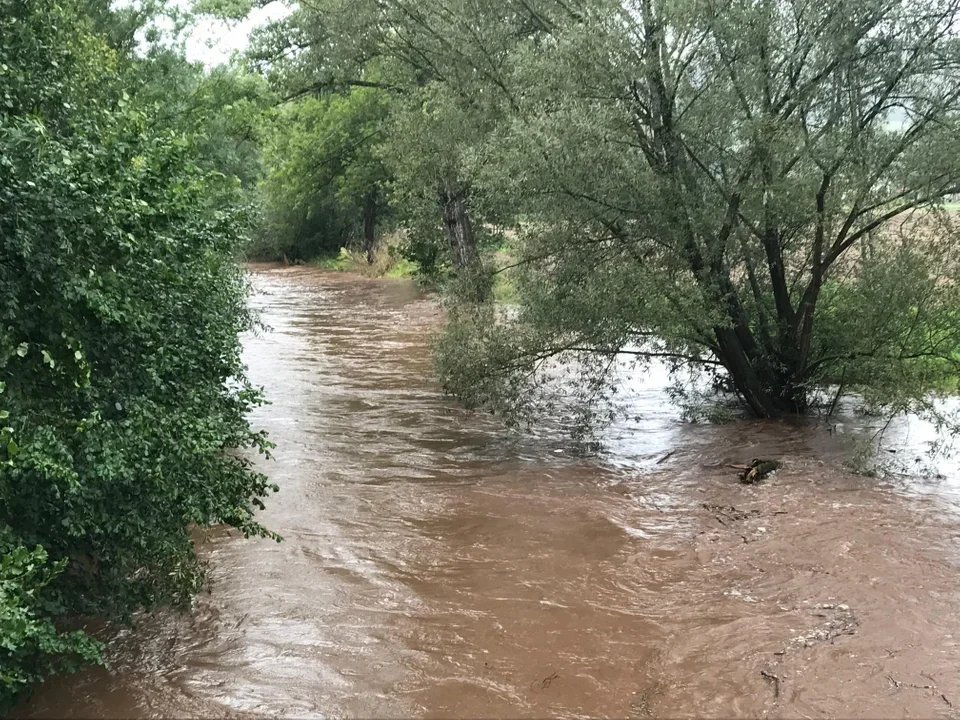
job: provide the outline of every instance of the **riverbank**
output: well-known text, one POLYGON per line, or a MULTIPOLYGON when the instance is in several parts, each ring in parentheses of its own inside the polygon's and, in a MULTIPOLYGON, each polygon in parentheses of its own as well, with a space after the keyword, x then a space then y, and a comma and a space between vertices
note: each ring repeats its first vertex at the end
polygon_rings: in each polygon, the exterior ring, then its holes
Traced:
POLYGON ((325 270, 351 273, 369 277, 394 279, 407 278, 411 279, 416 276, 418 269, 417 264, 400 256, 394 245, 381 245, 376 250, 371 263, 366 255, 358 251, 341 248, 338 254, 315 258, 309 261, 309 265, 325 270))
POLYGON ((306 267, 254 266, 254 305, 271 331, 246 338, 244 359, 273 402, 253 418, 277 444, 274 461, 260 465, 282 488, 259 518, 286 538, 282 544, 242 540, 220 531, 198 539, 212 582, 191 615, 156 612, 111 641, 111 671, 92 669, 48 682, 18 714, 25 717, 315 716, 402 717, 692 716, 789 717, 955 717, 960 698, 960 594, 957 589, 958 497, 954 479, 887 483, 842 472, 845 448, 822 428, 767 422, 696 425, 680 423, 654 371, 638 378, 630 426, 612 428, 604 452, 596 458, 574 458, 563 434, 541 426, 531 435, 510 434, 491 418, 461 410, 432 382, 429 338, 440 320, 440 308, 408 282, 386 282, 306 267), (785 466, 762 486, 742 486, 729 466, 763 456, 779 457, 785 466))
MULTIPOLYGON (((372 263, 363 251, 342 247, 336 252, 296 262, 276 260, 250 260, 245 264, 254 271, 277 267, 290 267, 303 266, 379 279, 407 279, 417 282, 424 291, 436 288, 431 285, 435 280, 429 280, 420 274, 420 266, 402 255, 400 238, 393 234, 376 246, 372 263)), ((497 302, 510 304, 516 300, 517 292, 510 267, 510 256, 508 250, 502 250, 495 255, 494 262, 497 268, 493 281, 493 298, 497 302)))

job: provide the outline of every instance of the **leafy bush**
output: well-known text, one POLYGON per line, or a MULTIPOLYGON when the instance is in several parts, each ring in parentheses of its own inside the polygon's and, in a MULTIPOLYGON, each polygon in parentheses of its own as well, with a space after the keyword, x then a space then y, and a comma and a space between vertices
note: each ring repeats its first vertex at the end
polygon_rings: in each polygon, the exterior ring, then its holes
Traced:
POLYGON ((43 679, 52 673, 73 670, 82 662, 98 662, 100 657, 101 646, 81 632, 59 633, 50 620, 44 616, 49 608, 48 601, 44 596, 45 589, 65 567, 66 560, 51 564, 44 549, 38 546, 32 551, 22 546, 3 549, 0 558, 0 712, 8 709, 22 688, 43 679))
POLYGON ((405 278, 414 276, 418 270, 418 266, 400 253, 398 244, 390 244, 392 239, 388 238, 384 243, 374 250, 372 264, 366 254, 358 251, 342 247, 337 255, 328 255, 315 258, 311 264, 324 269, 365 275, 370 277, 405 278))
POLYGON ((138 609, 164 603, 187 603, 203 578, 190 537, 190 526, 227 522, 247 535, 271 535, 253 519, 253 509, 275 487, 235 449, 269 450, 265 435, 251 431, 245 416, 262 398, 244 377, 238 334, 253 322, 245 306, 245 282, 236 258, 244 241, 245 213, 217 194, 223 185, 196 166, 201 138, 166 128, 124 91, 125 77, 117 56, 95 33, 72 0, 0 0, 0 369, 2 430, 0 436, 0 705, 11 703, 17 690, 51 672, 98 658, 98 645, 80 633, 58 634, 53 623, 77 614, 125 618, 138 609))

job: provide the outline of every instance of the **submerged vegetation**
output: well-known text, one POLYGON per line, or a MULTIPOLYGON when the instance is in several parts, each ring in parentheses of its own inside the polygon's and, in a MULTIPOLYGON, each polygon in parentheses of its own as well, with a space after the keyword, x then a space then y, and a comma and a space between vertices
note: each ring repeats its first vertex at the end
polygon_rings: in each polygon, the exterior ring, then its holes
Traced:
MULTIPOLYGON (((676 399, 701 417, 733 417, 732 405, 763 419, 832 409, 851 392, 872 412, 936 412, 936 394, 955 390, 960 376, 960 258, 954 200, 960 192, 960 0, 323 0, 291 5, 283 18, 256 30, 246 53, 214 69, 186 61, 181 34, 191 15, 160 0, 112 6, 105 0, 0 0, 0 485, 0 708, 47 674, 100 660, 101 647, 85 633, 64 630, 80 615, 125 620, 140 608, 188 603, 203 579, 189 534, 192 527, 226 522, 246 535, 271 535, 253 516, 273 487, 248 458, 271 447, 245 417, 263 399, 245 378, 238 336, 256 323, 246 307, 242 259, 282 260, 389 277, 413 275, 442 291, 448 320, 436 361, 445 388, 466 403, 515 421, 550 406, 571 385, 586 424, 606 417, 597 402, 612 396, 621 359, 666 361, 677 372, 676 399), (695 388, 728 402, 705 405, 695 388)), ((244 0, 202 0, 192 11, 236 18, 251 10, 244 0)))

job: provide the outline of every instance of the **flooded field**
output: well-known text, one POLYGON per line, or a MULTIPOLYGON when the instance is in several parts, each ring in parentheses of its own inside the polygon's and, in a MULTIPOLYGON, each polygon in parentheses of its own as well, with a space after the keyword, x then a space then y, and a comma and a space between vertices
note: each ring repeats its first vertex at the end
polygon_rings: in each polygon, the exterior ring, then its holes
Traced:
MULTIPOLYGON (((575 458, 561 434, 512 435, 493 419, 460 409, 433 384, 429 340, 440 318, 435 305, 404 282, 383 282, 301 268, 260 267, 254 272, 255 303, 271 330, 248 338, 245 352, 251 375, 273 401, 254 417, 278 445, 275 459, 262 465, 281 487, 261 519, 286 538, 280 545, 213 531, 198 539, 210 572, 210 587, 190 616, 164 611, 140 618, 135 627, 112 631, 110 667, 50 680, 18 714, 25 717, 271 716, 276 717, 889 716, 960 717, 960 618, 958 480, 952 470, 926 480, 879 481, 843 473, 844 427, 744 422, 719 426, 682 424, 663 392, 664 379, 652 370, 635 381, 630 422, 613 426, 598 457, 575 458), (742 486, 729 466, 765 456, 781 458, 785 467, 763 486, 742 486)), ((910 454, 928 439, 920 430, 892 427, 893 448, 910 454)))

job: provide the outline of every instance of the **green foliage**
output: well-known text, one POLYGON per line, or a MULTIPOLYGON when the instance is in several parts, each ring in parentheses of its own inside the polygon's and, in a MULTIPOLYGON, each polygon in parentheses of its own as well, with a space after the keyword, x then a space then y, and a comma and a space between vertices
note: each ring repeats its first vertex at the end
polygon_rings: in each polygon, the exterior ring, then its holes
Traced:
POLYGON ((398 244, 388 242, 375 250, 372 264, 365 253, 343 247, 336 255, 323 255, 312 260, 311 264, 326 270, 366 275, 372 277, 381 277, 394 279, 415 277, 419 272, 416 264, 402 256, 398 249, 398 244))
POLYGON ((46 551, 39 546, 32 550, 19 546, 10 546, 9 530, 0 530, 0 713, 8 710, 22 690, 54 673, 74 671, 81 663, 99 662, 101 649, 99 644, 81 632, 59 633, 48 617, 52 602, 47 587, 65 568, 67 560, 50 564, 46 551))
POLYGON ((169 3, 165 0, 130 0, 121 5, 110 0, 78 0, 77 9, 90 23, 90 29, 123 58, 129 58, 138 47, 139 37, 149 38, 151 42, 158 41, 166 34, 176 34, 184 25, 185 19, 183 14, 177 6, 169 3))
POLYGON ((208 15, 221 19, 238 20, 246 17, 249 13, 257 4, 251 0, 195 0, 192 4, 192 10, 196 13, 208 15))
POLYGON ((263 77, 239 63, 205 69, 201 64, 188 62, 179 50, 152 46, 146 57, 131 57, 125 83, 138 107, 148 114, 154 127, 165 127, 190 136, 196 144, 198 166, 223 176, 217 179, 219 190, 234 200, 253 201, 255 188, 262 175, 260 152, 263 129, 262 115, 274 100, 263 77))
POLYGON ((301 260, 336 251, 362 234, 364 206, 370 201, 382 225, 387 210, 383 190, 388 176, 378 153, 383 121, 390 105, 386 93, 370 88, 356 88, 349 93, 307 98, 279 107, 269 127, 263 160, 268 170, 262 186, 265 218, 261 241, 251 252, 262 257, 301 260))
POLYGON ((805 412, 847 391, 889 409, 932 408, 929 392, 956 380, 960 341, 955 331, 960 271, 953 262, 940 262, 958 236, 942 211, 944 201, 960 191, 960 90, 943 79, 960 70, 960 2, 820 2, 553 0, 318 0, 261 32, 253 53, 273 84, 284 92, 341 92, 353 86, 375 86, 393 94, 380 148, 390 175, 389 194, 407 238, 406 255, 454 296, 439 361, 446 387, 469 403, 512 413, 555 382, 544 366, 550 358, 593 367, 592 384, 617 355, 656 357, 703 370, 759 417, 805 412), (470 306, 489 297, 489 275, 505 229, 518 233, 510 253, 510 296, 516 311, 504 315, 470 306))
POLYGON ((938 212, 922 216, 903 228, 901 234, 868 243, 851 274, 828 281, 818 306, 817 319, 820 364, 811 375, 819 384, 858 390, 866 407, 875 413, 932 411, 938 394, 956 390, 960 363, 960 289, 956 282, 960 269, 957 264, 955 221, 952 215, 938 212))
POLYGON ((9 704, 20 688, 46 675, 98 657, 98 645, 81 634, 57 634, 53 623, 77 614, 125 618, 141 607, 187 603, 203 578, 189 533, 192 526, 227 523, 246 535, 273 536, 253 519, 254 510, 275 487, 253 468, 243 449, 267 452, 267 438, 251 430, 245 416, 262 398, 245 379, 238 336, 254 322, 245 306, 245 280, 237 261, 250 222, 215 172, 208 138, 194 126, 170 122, 137 92, 144 90, 141 68, 109 47, 77 4, 47 0, 0 0, 0 418, 0 612, 1 704, 9 704))

